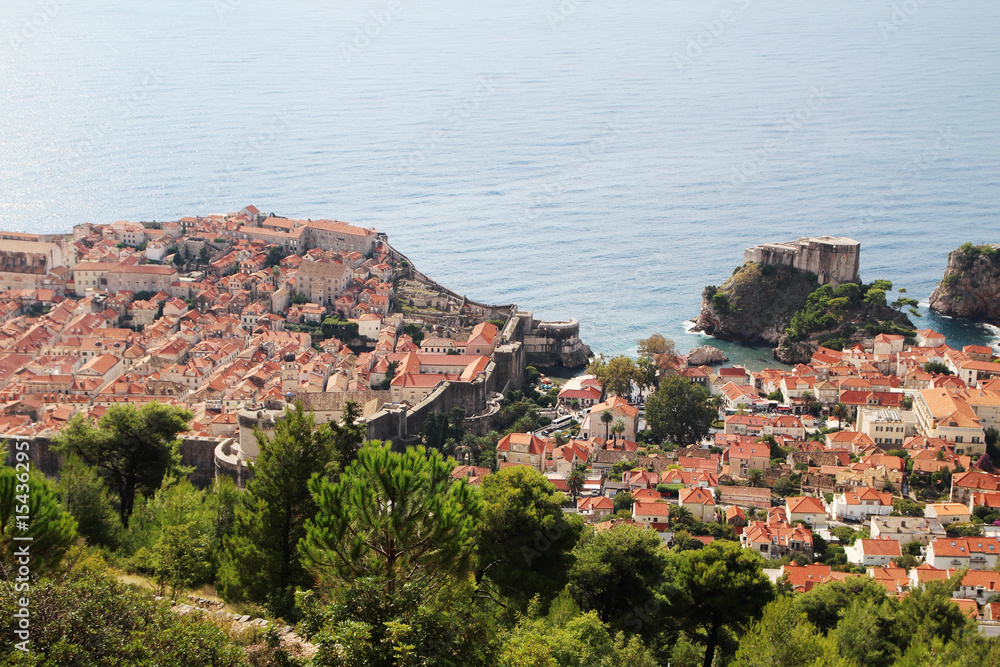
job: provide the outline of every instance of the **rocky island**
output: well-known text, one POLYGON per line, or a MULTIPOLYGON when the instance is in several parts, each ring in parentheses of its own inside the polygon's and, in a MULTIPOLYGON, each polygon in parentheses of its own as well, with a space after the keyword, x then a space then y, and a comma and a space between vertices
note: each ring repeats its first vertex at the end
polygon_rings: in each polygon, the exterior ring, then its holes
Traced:
POLYGON ((943 278, 930 296, 930 308, 950 317, 974 320, 1000 325, 1000 245, 977 245, 966 243, 949 254, 948 263, 943 278))
POLYGON ((866 285, 860 279, 860 243, 850 238, 824 236, 800 239, 785 243, 766 243, 746 249, 743 262, 721 287, 707 286, 702 295, 702 307, 693 329, 726 340, 751 345, 772 344, 776 359, 785 363, 802 363, 808 361, 818 345, 837 347, 882 333, 899 333, 912 336, 915 327, 901 308, 916 306, 916 300, 901 296, 890 305, 885 298, 893 284, 882 279, 866 285))

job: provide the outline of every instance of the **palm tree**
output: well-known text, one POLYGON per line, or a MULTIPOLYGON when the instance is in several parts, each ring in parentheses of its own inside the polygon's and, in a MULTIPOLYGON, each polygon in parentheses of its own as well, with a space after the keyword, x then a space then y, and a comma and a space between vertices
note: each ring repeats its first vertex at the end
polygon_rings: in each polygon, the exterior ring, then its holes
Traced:
POLYGON ((835 417, 841 422, 847 418, 849 414, 848 408, 845 404, 841 402, 837 402, 832 409, 831 414, 835 417))
POLYGON ((605 424, 606 430, 606 440, 609 439, 609 429, 610 425, 614 419, 612 413, 608 410, 604 410, 601 414, 600 418, 601 422, 605 424))
POLYGON ((623 420, 619 419, 614 422, 610 428, 610 432, 615 436, 615 441, 617 441, 618 437, 624 433, 625 429, 625 424, 623 420))
POLYGON ((747 476, 747 480, 748 486, 755 487, 764 487, 765 485, 764 474, 762 470, 754 468, 749 470, 747 476))
POLYGON ((671 527, 675 527, 679 524, 689 526, 694 523, 694 516, 688 508, 681 506, 671 506, 670 509, 669 519, 668 521, 671 527))
POLYGON ((567 478, 567 486, 575 503, 580 494, 583 489, 586 477, 586 467, 581 464, 577 464, 573 469, 567 478))

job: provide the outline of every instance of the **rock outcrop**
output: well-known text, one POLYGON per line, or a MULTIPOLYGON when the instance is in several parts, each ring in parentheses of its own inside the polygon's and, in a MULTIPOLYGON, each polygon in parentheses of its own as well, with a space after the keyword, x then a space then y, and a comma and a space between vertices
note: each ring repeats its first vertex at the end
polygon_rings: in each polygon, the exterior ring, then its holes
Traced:
POLYGON ((743 265, 719 288, 710 285, 703 291, 701 312, 696 321, 695 329, 724 340, 747 344, 777 344, 794 314, 803 307, 808 296, 818 285, 814 275, 786 266, 774 266, 750 262, 743 265))
POLYGON ((772 344, 775 359, 788 364, 807 363, 820 343, 840 348, 870 338, 879 332, 913 334, 913 324, 904 314, 886 305, 884 299, 872 301, 865 298, 869 287, 858 283, 843 283, 837 287, 827 284, 820 286, 816 275, 784 265, 777 266, 748 262, 738 268, 721 287, 708 286, 703 292, 702 310, 695 322, 695 329, 725 340, 751 345, 772 344))
POLYGON ((975 246, 969 243, 951 252, 943 278, 930 296, 930 308, 946 316, 987 322, 1000 325, 1000 245, 975 246))
POLYGON ((686 357, 688 366, 698 366, 725 362, 727 358, 722 350, 713 346, 705 345, 694 348, 687 353, 686 357))

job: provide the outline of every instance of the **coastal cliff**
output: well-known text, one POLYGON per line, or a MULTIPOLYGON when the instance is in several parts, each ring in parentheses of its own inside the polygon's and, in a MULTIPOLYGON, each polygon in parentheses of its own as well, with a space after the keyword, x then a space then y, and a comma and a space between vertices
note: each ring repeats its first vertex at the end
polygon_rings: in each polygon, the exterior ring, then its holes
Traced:
POLYGON ((812 274, 787 266, 747 262, 737 269, 721 287, 708 286, 703 290, 701 312, 696 321, 695 329, 724 340, 753 345, 765 344, 776 345, 796 312, 800 310, 817 285, 816 277, 812 274))
POLYGON ((982 321, 1000 325, 1000 245, 975 246, 969 242, 949 254, 949 260, 943 278, 930 296, 930 308, 944 315, 952 317, 982 321))
POLYGON ((779 361, 792 364, 808 362, 819 344, 839 349, 882 333, 914 335, 913 323, 900 311, 905 299, 895 302, 896 309, 886 304, 886 292, 893 287, 888 281, 877 280, 870 284, 851 282, 819 285, 815 274, 788 266, 748 262, 738 268, 721 287, 709 286, 703 291, 701 312, 695 322, 695 329, 722 339, 750 345, 774 345, 773 355, 779 361))

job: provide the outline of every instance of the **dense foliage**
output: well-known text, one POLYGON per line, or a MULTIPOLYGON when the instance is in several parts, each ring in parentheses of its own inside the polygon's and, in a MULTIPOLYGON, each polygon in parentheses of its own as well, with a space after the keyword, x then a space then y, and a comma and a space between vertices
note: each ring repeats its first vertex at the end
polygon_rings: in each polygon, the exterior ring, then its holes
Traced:
POLYGON ((713 420, 717 418, 718 412, 709 402, 709 391, 680 376, 672 376, 662 381, 658 389, 647 399, 646 416, 649 428, 655 438, 660 441, 669 441, 681 446, 691 445, 699 442, 708 435, 713 420))
MULTIPOLYGON (((342 421, 318 426, 298 405, 275 423, 273 434, 257 434, 261 452, 246 490, 225 479, 199 490, 174 470, 162 475, 156 488, 138 490, 127 527, 117 513, 118 498, 97 466, 70 457, 59 484, 32 480, 32 516, 46 517, 35 537, 37 571, 33 572, 31 654, 0 644, 0 665, 250 665, 254 667, 456 665, 651 667, 655 665, 798 665, 858 667, 900 665, 980 665, 1000 660, 1000 640, 983 638, 950 597, 961 576, 916 589, 900 600, 863 574, 793 595, 786 581, 773 586, 763 568, 808 560, 798 553, 770 563, 739 545, 733 528, 719 520, 698 521, 688 508, 672 506, 669 519, 674 545, 668 550, 656 532, 623 520, 596 528, 564 510, 570 500, 540 473, 527 467, 504 468, 483 479, 479 488, 453 476, 452 452, 472 454, 477 437, 455 431, 460 415, 441 415, 434 447, 411 447, 401 452, 379 442, 362 443, 365 430, 355 422, 357 406, 347 406, 342 421), (141 576, 159 594, 176 599, 189 589, 218 583, 225 598, 256 614, 270 613, 279 624, 289 623, 317 649, 312 658, 294 657, 275 645, 246 642, 205 615, 180 615, 145 592, 122 585, 100 565, 101 558, 141 576)), ((837 545, 814 535, 815 559, 850 572, 843 548, 868 533, 841 525, 832 529, 837 545)), ((17 502, 14 470, 0 470, 0 537, 9 545, 10 503, 17 502)), ((657 394, 665 398, 675 392, 696 407, 711 409, 704 396, 678 377, 665 377, 657 394)), ((0 614, 12 624, 19 597, 8 569, 0 570, 0 614)), ((538 418, 534 389, 506 405, 515 423, 538 418)), ((921 505, 906 500, 894 507, 900 514, 921 514, 921 505)), ((621 494, 614 507, 628 517, 629 494, 621 494)), ((921 546, 909 544, 902 557, 913 559, 921 546)))
MULTIPOLYGON (((869 284, 859 283, 842 283, 836 287, 829 284, 820 285, 808 297, 804 306, 794 314, 786 330, 786 334, 793 341, 803 341, 812 333, 842 328, 839 332, 823 340, 821 344, 839 349, 849 343, 851 335, 861 326, 871 336, 882 333, 912 336, 914 330, 903 327, 888 319, 880 320, 872 318, 884 312, 884 307, 888 306, 887 293, 894 287, 888 280, 876 280, 869 284), (857 327, 846 322, 857 322, 857 327)), ((906 289, 900 288, 900 295, 891 305, 893 309, 899 310, 905 306, 912 307, 917 305, 916 301, 904 296, 906 289)))

